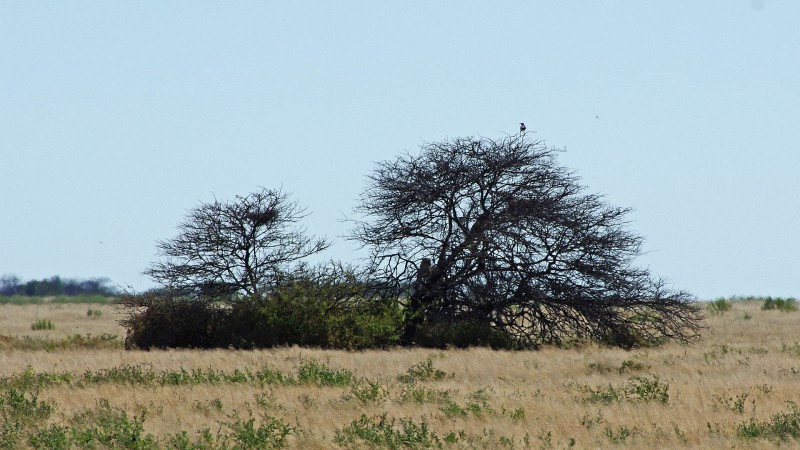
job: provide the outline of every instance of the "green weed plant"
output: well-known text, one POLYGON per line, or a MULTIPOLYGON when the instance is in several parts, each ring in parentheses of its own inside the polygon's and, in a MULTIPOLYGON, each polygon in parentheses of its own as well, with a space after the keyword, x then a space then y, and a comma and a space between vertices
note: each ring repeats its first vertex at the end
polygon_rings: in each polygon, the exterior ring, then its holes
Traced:
POLYGON ((800 410, 794 402, 789 401, 789 412, 780 412, 774 415, 768 421, 759 421, 754 419, 741 423, 737 428, 737 435, 744 438, 776 438, 780 440, 785 440, 788 438, 800 439, 800 410))
POLYGON ((417 381, 436 381, 444 379, 447 375, 447 373, 433 366, 433 360, 429 357, 424 361, 416 364, 407 369, 406 373, 398 377, 398 380, 405 383, 413 383, 417 381))
POLYGON ((31 330, 54 330, 55 328, 54 324, 49 320, 43 319, 39 319, 31 324, 31 330))
POLYGON ((395 426, 396 422, 394 418, 389 419, 385 413, 383 415, 371 417, 364 415, 342 429, 336 429, 334 441, 339 446, 361 448, 365 445, 369 448, 410 449, 438 448, 442 446, 441 440, 429 427, 424 417, 418 424, 412 418, 401 418, 399 427, 395 426))

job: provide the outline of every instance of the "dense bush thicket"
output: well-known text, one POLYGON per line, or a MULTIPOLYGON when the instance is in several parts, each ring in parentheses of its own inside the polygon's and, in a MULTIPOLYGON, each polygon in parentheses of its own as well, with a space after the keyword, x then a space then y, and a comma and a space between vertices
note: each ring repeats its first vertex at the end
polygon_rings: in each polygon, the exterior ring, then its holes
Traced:
MULTIPOLYGON (((386 296, 349 276, 343 278, 339 275, 299 276, 278 286, 268 295, 257 297, 242 297, 234 301, 228 297, 213 299, 188 296, 182 292, 154 291, 121 297, 122 304, 128 308, 129 316, 121 322, 128 330, 126 345, 127 349, 176 348, 228 348, 247 349, 294 345, 343 349, 384 348, 399 345, 405 317, 402 306, 398 299, 386 296)), ((416 345, 436 348, 486 346, 501 349, 514 349, 520 347, 508 332, 480 323, 456 322, 420 328, 416 345)))
MULTIPOLYGON (((226 301, 200 301, 184 297, 173 297, 163 293, 131 297, 123 296, 123 303, 134 311, 122 323, 128 330, 126 345, 127 349, 176 348, 226 348, 249 349, 293 345, 354 350, 389 347, 399 345, 404 317, 401 307, 397 302, 378 298, 357 298, 346 304, 333 307, 323 298, 309 296, 305 289, 295 286, 282 289, 274 295, 266 298, 230 303, 226 301)), ((515 349, 519 347, 511 335, 504 331, 484 324, 464 322, 427 326, 420 329, 415 345, 434 348, 487 346, 498 349, 515 349)))
POLYGON ((34 280, 23 282, 16 276, 7 274, 0 277, 0 296, 12 296, 16 295, 29 296, 64 296, 95 295, 112 296, 117 295, 117 291, 115 287, 109 285, 110 280, 106 278, 99 278, 84 280, 79 280, 62 278, 58 276, 54 276, 48 279, 34 280))
POLYGON ((242 298, 237 301, 199 299, 162 292, 122 296, 122 303, 130 308, 131 313, 122 323, 129 329, 125 347, 144 349, 178 347, 207 348, 260 348, 290 345, 351 349, 379 348, 397 345, 403 316, 396 303, 378 297, 366 298, 361 287, 355 285, 348 288, 356 292, 345 298, 339 296, 343 287, 309 280, 295 281, 284 283, 267 296, 242 298))

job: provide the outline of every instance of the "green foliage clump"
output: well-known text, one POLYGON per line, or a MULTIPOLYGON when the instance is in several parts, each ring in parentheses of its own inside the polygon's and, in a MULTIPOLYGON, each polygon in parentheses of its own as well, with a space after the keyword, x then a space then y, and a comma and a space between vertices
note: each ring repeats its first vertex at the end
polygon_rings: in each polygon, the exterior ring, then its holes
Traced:
POLYGON ((434 389, 418 385, 415 381, 410 383, 405 384, 401 387, 400 400, 402 402, 414 402, 419 404, 447 402, 453 393, 449 390, 434 389))
POLYGON ((520 407, 521 408, 515 408, 514 410, 510 411, 509 416, 512 420, 516 422, 525 420, 525 409, 520 407))
POLYGON ((630 378, 626 388, 626 392, 628 400, 639 400, 647 402, 653 401, 664 404, 669 403, 669 385, 660 381, 657 375, 653 375, 652 379, 650 378, 638 376, 630 378))
POLYGON ((53 403, 38 400, 38 391, 34 390, 29 392, 27 389, 10 387, 0 393, 0 448, 17 448, 24 439, 27 429, 39 426, 50 417, 55 407, 53 403))
POLYGON ((31 324, 31 329, 34 330, 54 330, 55 328, 54 324, 49 320, 43 319, 39 319, 31 324))
MULTIPOLYGON (((441 409, 447 417, 465 417, 470 413, 478 418, 494 415, 495 411, 490 407, 488 400, 489 398, 486 389, 480 389, 469 395, 467 402, 463 407, 454 401, 447 399, 441 409)), ((522 410, 522 417, 524 417, 524 410, 522 410)), ((519 414, 518 410, 515 414, 519 414)))
POLYGON ((797 311, 798 308, 796 299, 790 298, 785 299, 778 297, 773 299, 772 297, 768 297, 764 299, 763 304, 761 308, 763 310, 776 310, 784 312, 790 312, 797 311))
POLYGON ((334 442, 340 446, 361 448, 361 442, 372 448, 405 449, 438 448, 442 446, 440 439, 429 427, 424 417, 418 425, 411 418, 401 418, 399 427, 395 426, 395 418, 389 419, 386 414, 380 416, 370 417, 363 415, 358 419, 342 429, 337 429, 335 433, 334 442))
POLYGON ((27 366, 25 370, 19 374, 0 377, 0 388, 14 388, 24 390, 37 390, 46 387, 64 384, 70 384, 75 376, 70 372, 35 372, 31 366, 27 366))
MULTIPOLYGON (((715 401, 729 410, 742 414, 744 413, 747 399, 749 395, 748 393, 737 394, 735 397, 726 397, 719 395, 714 396, 715 401)), ((755 409, 755 399, 751 401, 751 403, 755 409)))
POLYGON ((640 431, 637 427, 629 428, 625 426, 619 426, 617 430, 615 431, 609 427, 605 427, 605 434, 611 443, 617 445, 625 443, 627 439, 635 435, 640 434, 640 431))
POLYGON ((732 302, 723 298, 719 298, 712 301, 707 304, 706 308, 709 312, 711 314, 715 315, 719 314, 723 314, 728 311, 732 310, 732 302))
POLYGON ((621 364, 619 368, 617 369, 620 374, 627 372, 635 371, 639 371, 649 369, 650 366, 644 363, 632 360, 624 360, 621 364))
POLYGON ((26 424, 34 424, 49 418, 54 409, 54 405, 50 402, 38 400, 38 390, 29 391, 24 388, 18 388, 10 387, 0 394, 0 411, 4 420, 12 422, 20 421, 26 424))
POLYGON ((112 348, 119 348, 123 345, 118 335, 103 333, 99 335, 94 335, 88 334, 84 335, 76 334, 68 336, 61 341, 58 345, 58 348, 74 348, 89 349, 112 348))
POLYGON ((262 417, 261 423, 257 425, 255 419, 251 418, 244 420, 237 418, 234 422, 226 424, 230 431, 225 440, 233 440, 236 444, 231 448, 254 449, 274 449, 283 448, 288 445, 288 437, 297 433, 298 429, 270 416, 262 417))
POLYGON ((447 373, 433 366, 433 362, 431 358, 428 358, 424 361, 416 364, 410 367, 405 374, 398 376, 399 381, 406 383, 413 383, 417 381, 440 380, 446 377, 447 373))
POLYGON ((296 345, 313 347, 350 349, 383 348, 397 344, 403 317, 400 309, 394 301, 387 301, 381 298, 367 298, 363 296, 363 288, 357 285, 347 286, 349 296, 340 295, 343 287, 301 280, 285 284, 267 296, 241 299, 233 301, 191 298, 161 294, 122 299, 131 307, 131 315, 121 323, 129 330, 125 348, 268 348, 277 346, 296 345))
POLYGON ((388 397, 390 392, 389 388, 385 386, 382 380, 372 380, 365 378, 361 378, 353 381, 350 386, 350 392, 353 397, 364 404, 380 402, 388 397))
POLYGON ((626 400, 632 402, 642 401, 647 402, 655 402, 665 404, 669 404, 669 384, 661 381, 656 374, 652 378, 637 376, 629 378, 627 383, 620 387, 615 387, 610 384, 606 387, 593 388, 587 385, 577 385, 577 389, 585 395, 583 400, 590 403, 600 403, 607 404, 626 400))
POLYGON ((607 404, 621 401, 624 397, 624 392, 617 388, 609 384, 607 387, 603 387, 593 388, 589 386, 583 386, 585 385, 578 386, 578 389, 586 395, 583 400, 590 403, 600 403, 607 404))
POLYGON ((181 431, 167 438, 165 443, 144 430, 144 425, 148 411, 145 407, 140 414, 131 416, 125 409, 111 405, 107 399, 100 399, 94 407, 81 409, 64 424, 45 424, 55 410, 55 404, 39 400, 36 393, 10 387, 0 394, 0 448, 69 449, 74 448, 143 449, 167 448, 182 449, 205 449, 286 448, 289 437, 297 434, 300 430, 265 414, 257 421, 251 417, 245 421, 235 413, 225 422, 220 422, 220 430, 214 435, 207 429, 201 431, 196 439, 191 439, 186 431, 181 431))
POLYGON ((298 378, 264 366, 256 371, 235 369, 229 372, 211 368, 205 369, 154 370, 146 365, 138 364, 117 366, 93 371, 88 369, 79 375, 68 372, 35 372, 30 366, 20 374, 0 377, 0 388, 11 388, 27 390, 36 390, 47 387, 63 385, 84 387, 101 384, 114 384, 149 387, 156 386, 189 386, 205 384, 215 385, 224 384, 278 385, 282 386, 313 383, 323 386, 349 386, 352 381, 352 373, 345 370, 335 371, 320 363, 313 362, 302 365, 298 370, 298 378))
POLYGON ((106 448, 147 449, 156 447, 157 441, 152 435, 144 432, 145 413, 129 418, 127 413, 124 409, 111 407, 107 399, 100 399, 95 408, 81 410, 72 420, 71 441, 80 448, 93 448, 97 447, 106 448))
POLYGON ((333 370, 326 365, 315 361, 311 361, 301 365, 298 371, 298 381, 303 384, 315 384, 319 386, 346 386, 351 383, 353 376, 352 372, 345 370, 333 370))
POLYGON ((268 347, 286 345, 297 345, 330 348, 358 349, 373 348, 383 348, 397 344, 402 320, 401 311, 394 302, 378 298, 364 298, 362 292, 353 292, 353 297, 342 299, 332 294, 332 287, 301 280, 283 287, 270 296, 240 305, 234 305, 227 329, 247 346, 258 347, 268 347), (257 323, 255 328, 248 324, 248 318, 257 323))
POLYGON ((737 433, 740 437, 749 438, 776 438, 784 440, 790 437, 796 439, 800 439, 800 410, 795 403, 790 401, 788 402, 790 407, 788 412, 780 412, 772 416, 770 420, 766 421, 758 421, 754 419, 741 423, 737 428, 737 433))

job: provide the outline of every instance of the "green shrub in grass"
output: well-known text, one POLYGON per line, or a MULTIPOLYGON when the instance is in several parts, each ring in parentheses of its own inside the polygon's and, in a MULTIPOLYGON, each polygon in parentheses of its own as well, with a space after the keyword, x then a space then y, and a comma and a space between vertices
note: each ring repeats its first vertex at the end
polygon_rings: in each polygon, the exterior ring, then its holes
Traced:
POLYGON ((31 324, 31 329, 34 330, 54 330, 55 328, 54 324, 49 320, 41 319, 36 321, 31 324))

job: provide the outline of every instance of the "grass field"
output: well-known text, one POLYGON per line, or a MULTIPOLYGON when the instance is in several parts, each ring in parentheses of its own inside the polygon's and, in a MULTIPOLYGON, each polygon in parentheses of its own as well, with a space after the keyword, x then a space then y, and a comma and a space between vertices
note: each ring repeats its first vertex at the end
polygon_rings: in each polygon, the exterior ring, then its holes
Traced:
POLYGON ((499 352, 483 349, 437 351, 428 349, 353 352, 292 348, 257 351, 126 351, 121 348, 124 330, 115 323, 122 313, 109 304, 0 305, 0 447, 79 448, 365 448, 685 448, 800 448, 800 312, 762 311, 760 302, 734 302, 730 310, 707 315, 703 339, 690 347, 672 344, 656 349, 628 351, 591 346, 569 349, 548 348, 529 352, 499 352), (55 329, 32 330, 32 323, 49 320, 55 329))

